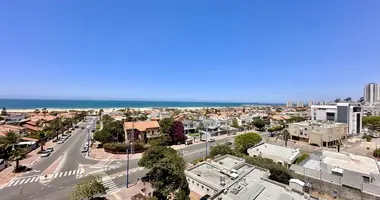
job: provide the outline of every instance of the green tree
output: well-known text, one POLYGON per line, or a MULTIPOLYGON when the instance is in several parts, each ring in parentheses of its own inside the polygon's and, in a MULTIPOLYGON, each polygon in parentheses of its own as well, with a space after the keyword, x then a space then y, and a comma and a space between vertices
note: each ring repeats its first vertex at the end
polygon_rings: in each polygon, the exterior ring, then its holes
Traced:
POLYGON ((155 190, 153 194, 157 199, 168 199, 170 195, 174 195, 175 199, 181 199, 188 200, 190 191, 188 185, 184 171, 186 162, 183 159, 174 149, 168 147, 156 146, 151 146, 148 150, 144 152, 142 158, 139 162, 139 166, 148 168, 149 172, 141 179, 144 181, 149 181, 152 185, 155 190))
POLYGON ((101 117, 104 111, 105 110, 101 109, 98 111, 98 116, 101 117))
POLYGON ((7 111, 5 107, 4 106, 1 112, 1 115, 6 116, 7 115, 7 111))
POLYGON ((160 130, 161 134, 169 134, 171 129, 174 122, 174 119, 172 118, 166 118, 161 120, 160 120, 159 124, 160 126, 160 130))
POLYGON ((256 133, 252 132, 249 133, 240 135, 239 135, 235 137, 235 147, 238 152, 245 154, 247 154, 247 149, 254 146, 259 143, 262 139, 260 135, 256 133))
POLYGON ((0 136, 0 148, 1 152, 4 152, 8 154, 9 151, 13 149, 14 149, 14 145, 20 141, 21 136, 17 133, 13 131, 9 131, 5 133, 4 136, 0 136))
POLYGON ((41 149, 40 149, 42 152, 45 142, 45 140, 46 136, 44 132, 40 132, 39 134, 39 138, 41 149))
POLYGON ((232 122, 232 127, 237 128, 239 128, 238 119, 236 118, 234 118, 232 122))
POLYGON ((281 166, 275 166, 271 168, 270 169, 270 174, 269 178, 272 180, 288 185, 289 183, 289 181, 292 177, 288 170, 285 168, 281 166))
POLYGON ((50 115, 55 116, 57 116, 59 113, 56 111, 52 111, 51 110, 50 115))
POLYGON ((265 126, 266 125, 264 121, 265 120, 259 119, 255 119, 252 123, 253 127, 254 125, 258 130, 262 130, 265 126))
POLYGON ((197 128, 197 132, 203 131, 204 130, 204 126, 203 122, 200 122, 197 128))
POLYGON ((58 135, 62 132, 63 128, 63 124, 61 118, 55 118, 55 119, 50 121, 48 127, 49 129, 53 131, 54 134, 57 138, 58 141, 58 135))
POLYGON ((21 148, 17 148, 13 150, 12 151, 10 155, 10 160, 12 161, 16 161, 16 164, 14 170, 15 172, 19 172, 19 161, 25 158, 26 157, 26 153, 25 149, 21 148))
POLYGON ((89 200, 93 199, 95 195, 102 194, 100 195, 105 195, 106 193, 107 188, 103 185, 101 181, 101 177, 92 175, 79 183, 70 194, 69 197, 70 200, 76 200, 89 199, 89 200))
POLYGON ((306 120, 308 119, 300 116, 291 116, 291 118, 286 120, 287 123, 301 122, 306 120))
POLYGON ((366 116, 364 117, 363 118, 363 125, 367 127, 372 130, 380 130, 380 116, 366 116))
POLYGON ((290 138, 290 135, 287 129, 283 129, 281 133, 277 135, 277 138, 282 138, 280 139, 284 140, 285 144, 285 147, 287 147, 287 143, 290 138))
POLYGON ((234 151, 229 145, 223 144, 219 145, 213 146, 210 148, 210 155, 213 159, 216 155, 224 155, 228 154, 233 155, 236 153, 234 151))
POLYGON ((102 131, 96 131, 93 136, 93 139, 102 143, 104 143, 111 142, 113 138, 111 134, 109 132, 101 130, 102 131))

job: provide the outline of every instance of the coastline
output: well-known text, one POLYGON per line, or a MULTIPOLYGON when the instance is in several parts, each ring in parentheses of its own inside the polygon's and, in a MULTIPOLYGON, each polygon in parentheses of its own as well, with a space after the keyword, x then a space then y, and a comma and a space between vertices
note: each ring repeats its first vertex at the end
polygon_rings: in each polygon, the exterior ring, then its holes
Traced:
MULTIPOLYGON (((93 110, 97 112, 101 109, 103 109, 104 112, 109 112, 116 111, 121 109, 125 109, 125 107, 120 107, 118 108, 46 108, 49 112, 53 111, 58 112, 68 112, 71 110, 80 111, 84 111, 93 110)), ((35 111, 37 109, 7 109, 7 112, 14 113, 31 113, 35 111)), ((196 110, 204 108, 207 108, 205 107, 166 107, 164 108, 170 109, 189 110, 196 110)), ((156 109, 157 108, 150 107, 147 107, 143 108, 131 108, 129 109, 134 110, 143 111, 156 109)), ((220 107, 207 107, 210 108, 222 108, 220 107)), ((39 107, 38 109, 41 111, 41 110, 39 107)))

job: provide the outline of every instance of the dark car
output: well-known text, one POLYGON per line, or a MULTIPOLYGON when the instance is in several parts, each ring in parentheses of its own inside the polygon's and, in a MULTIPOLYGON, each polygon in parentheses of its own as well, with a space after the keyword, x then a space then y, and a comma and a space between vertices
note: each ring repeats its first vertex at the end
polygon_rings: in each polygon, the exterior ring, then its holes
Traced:
POLYGON ((227 145, 232 145, 233 143, 229 141, 223 144, 227 145))
POLYGON ((56 139, 52 140, 52 142, 59 142, 57 141, 59 140, 56 139))

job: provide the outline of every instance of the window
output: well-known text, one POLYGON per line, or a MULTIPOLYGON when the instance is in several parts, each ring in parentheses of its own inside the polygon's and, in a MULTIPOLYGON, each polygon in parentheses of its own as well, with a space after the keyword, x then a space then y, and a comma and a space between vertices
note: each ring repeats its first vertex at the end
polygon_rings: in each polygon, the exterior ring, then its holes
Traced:
POLYGON ((363 176, 363 182, 365 183, 369 183, 369 179, 370 181, 369 177, 365 176, 363 176))
POLYGON ((194 183, 194 181, 191 182, 194 183))
POLYGON ((204 186, 202 184, 202 189, 204 189, 204 186))
POLYGON ((199 186, 199 183, 197 183, 197 186, 199 186))
POLYGON ((209 188, 205 189, 208 191, 209 191, 209 188))

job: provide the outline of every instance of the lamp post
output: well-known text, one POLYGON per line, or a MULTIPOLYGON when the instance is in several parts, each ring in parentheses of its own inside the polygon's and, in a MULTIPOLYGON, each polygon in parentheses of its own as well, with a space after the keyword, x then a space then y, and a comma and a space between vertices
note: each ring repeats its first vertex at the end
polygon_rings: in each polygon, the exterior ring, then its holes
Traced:
POLYGON ((205 132, 205 136, 206 142, 205 140, 206 146, 206 151, 205 160, 207 158, 208 148, 208 143, 207 136, 207 132, 205 132))
POLYGON ((89 158, 90 154, 90 127, 89 126, 87 127, 88 131, 87 146, 88 146, 87 155, 89 158))

